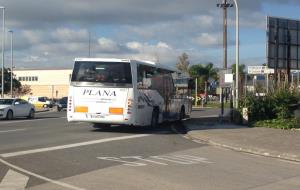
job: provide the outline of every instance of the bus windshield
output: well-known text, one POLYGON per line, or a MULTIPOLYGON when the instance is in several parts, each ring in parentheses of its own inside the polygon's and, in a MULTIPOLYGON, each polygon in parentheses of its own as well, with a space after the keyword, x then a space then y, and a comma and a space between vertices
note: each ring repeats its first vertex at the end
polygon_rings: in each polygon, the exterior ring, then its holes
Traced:
POLYGON ((96 62, 80 61, 76 61, 74 67, 71 82, 86 82, 107 83, 128 84, 132 84, 132 79, 131 72, 130 63, 126 62, 96 62))

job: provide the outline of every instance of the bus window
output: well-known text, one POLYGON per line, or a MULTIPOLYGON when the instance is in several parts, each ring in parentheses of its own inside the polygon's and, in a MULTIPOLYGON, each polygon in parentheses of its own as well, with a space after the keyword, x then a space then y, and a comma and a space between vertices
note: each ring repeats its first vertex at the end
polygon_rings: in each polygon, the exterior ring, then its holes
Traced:
POLYGON ((151 89, 152 87, 152 80, 155 75, 155 68, 150 66, 142 65, 138 65, 137 70, 137 76, 138 88, 145 89, 151 89))
POLYGON ((130 63, 116 62, 75 62, 75 65, 73 70, 71 82, 90 82, 109 83, 113 83, 132 84, 132 79, 131 72, 130 63))

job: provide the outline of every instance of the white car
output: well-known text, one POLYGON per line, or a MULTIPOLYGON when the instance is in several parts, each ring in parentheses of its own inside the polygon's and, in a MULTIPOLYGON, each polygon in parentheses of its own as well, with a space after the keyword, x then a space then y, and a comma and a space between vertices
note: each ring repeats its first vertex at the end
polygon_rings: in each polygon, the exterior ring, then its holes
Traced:
POLYGON ((10 120, 17 117, 26 117, 31 119, 35 117, 35 108, 32 104, 25 100, 17 98, 1 98, 0 101, 0 118, 2 118, 10 120))

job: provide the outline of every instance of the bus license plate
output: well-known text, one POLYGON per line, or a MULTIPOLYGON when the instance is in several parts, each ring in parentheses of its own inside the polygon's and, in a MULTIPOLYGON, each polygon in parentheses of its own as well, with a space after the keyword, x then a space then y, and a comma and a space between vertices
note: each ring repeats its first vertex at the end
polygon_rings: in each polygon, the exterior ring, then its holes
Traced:
POLYGON ((91 119, 100 118, 104 118, 105 116, 104 115, 96 114, 91 114, 89 115, 91 119))

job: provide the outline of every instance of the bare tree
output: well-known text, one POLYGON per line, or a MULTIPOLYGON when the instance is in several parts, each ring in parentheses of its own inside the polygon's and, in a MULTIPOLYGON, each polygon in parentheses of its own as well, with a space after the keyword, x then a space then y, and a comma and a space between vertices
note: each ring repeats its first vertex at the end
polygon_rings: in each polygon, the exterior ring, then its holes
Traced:
POLYGON ((182 54, 182 55, 178 57, 178 61, 176 65, 177 69, 183 73, 188 73, 189 64, 190 64, 189 60, 188 59, 188 55, 185 53, 182 54))
POLYGON ((20 96, 24 96, 25 95, 30 94, 31 90, 31 87, 28 85, 22 85, 20 88, 16 89, 14 93, 17 97, 20 96))

